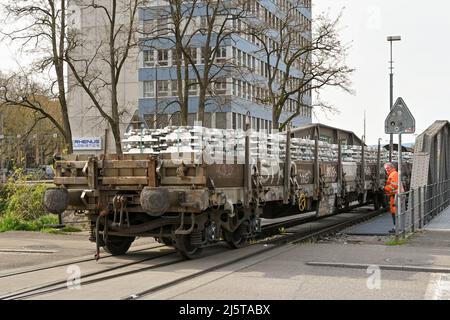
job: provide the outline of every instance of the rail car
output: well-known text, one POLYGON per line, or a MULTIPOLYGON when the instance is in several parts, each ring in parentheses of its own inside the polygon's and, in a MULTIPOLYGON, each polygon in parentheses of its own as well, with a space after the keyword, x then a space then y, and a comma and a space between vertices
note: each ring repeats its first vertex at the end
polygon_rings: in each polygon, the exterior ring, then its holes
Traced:
MULTIPOLYGON (((175 248, 184 257, 190 259, 199 255, 202 248, 223 240, 233 248, 239 248, 261 231, 261 218, 271 219, 314 211, 318 217, 336 214, 354 204, 373 203, 377 210, 383 204, 385 196, 382 191, 385 180, 382 168, 387 156, 381 149, 369 148, 351 132, 320 125, 313 125, 281 133, 268 133, 247 131, 210 129, 201 127, 168 127, 164 129, 132 130, 125 135, 123 156, 104 154, 99 156, 73 155, 55 163, 55 188, 46 191, 43 202, 50 213, 60 214, 66 210, 73 210, 88 217, 92 223, 90 240, 114 255, 125 254, 136 237, 155 237, 158 241, 175 248)), ((410 163, 404 165, 405 186, 409 186, 410 163)))

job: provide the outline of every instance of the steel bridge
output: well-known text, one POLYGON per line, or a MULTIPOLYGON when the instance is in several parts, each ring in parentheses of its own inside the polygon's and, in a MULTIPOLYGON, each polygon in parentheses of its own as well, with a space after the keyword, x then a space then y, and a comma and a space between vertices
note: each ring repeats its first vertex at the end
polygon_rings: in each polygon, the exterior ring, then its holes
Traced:
POLYGON ((450 206, 450 121, 442 120, 434 123, 420 135, 416 139, 411 179, 411 186, 409 191, 401 195, 403 203, 408 203, 405 210, 399 213, 399 227, 398 231, 403 235, 409 232, 414 232, 417 228, 421 228, 450 206))

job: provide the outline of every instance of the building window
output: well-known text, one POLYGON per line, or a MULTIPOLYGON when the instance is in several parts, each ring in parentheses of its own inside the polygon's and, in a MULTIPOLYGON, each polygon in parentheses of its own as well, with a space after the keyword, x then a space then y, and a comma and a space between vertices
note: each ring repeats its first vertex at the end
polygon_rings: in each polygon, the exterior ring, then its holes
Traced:
POLYGON ((158 96, 163 97, 164 97, 168 96, 169 92, 169 81, 167 80, 162 80, 157 82, 157 88, 158 96))
POLYGON ((178 94, 178 80, 172 80, 171 83, 171 95, 173 96, 177 96, 178 94))
POLYGON ((173 114, 172 113, 170 120, 171 123, 169 124, 172 126, 180 126, 181 124, 181 114, 177 113, 173 114))
POLYGON ((167 35, 170 33, 171 29, 171 19, 167 18, 161 18, 157 19, 157 25, 156 27, 160 36, 167 35))
POLYGON ((169 64, 169 50, 165 49, 162 49, 158 50, 158 62, 160 66, 168 66, 169 64))
POLYGON ((155 58, 154 51, 153 49, 151 50, 143 51, 143 57, 144 67, 154 67, 155 65, 155 58))
POLYGON ((209 63, 211 58, 212 58, 212 49, 208 47, 203 47, 200 49, 201 55, 200 59, 201 63, 202 64, 209 63), (208 61, 205 60, 208 59, 208 61))
POLYGON ((169 124, 169 115, 167 114, 157 114, 156 117, 156 128, 160 128, 161 129, 167 127, 169 124))
POLYGON ((155 94, 154 81, 144 81, 143 84, 143 94, 144 98, 151 98, 155 96, 155 94))
POLYGON ((225 47, 219 47, 216 53, 216 62, 219 63, 225 63, 227 58, 227 48, 225 47))
POLYGON ((208 18, 205 14, 205 16, 201 16, 200 19, 200 29, 204 30, 205 32, 208 27, 208 18))
MULTIPOLYGON (((198 63, 198 59, 197 48, 190 48, 186 49, 188 50, 187 52, 190 57, 195 65, 196 64, 198 63)), ((188 63, 190 62, 188 61, 187 61, 188 63)))
POLYGON ((214 90, 216 95, 223 95, 227 93, 227 84, 226 79, 217 79, 215 83, 215 90, 214 90))
POLYGON ((143 33, 148 36, 149 35, 154 33, 156 28, 155 20, 144 20, 143 23, 143 33))
POLYGON ((218 112, 214 115, 216 116, 216 121, 215 128, 220 129, 226 129, 228 128, 227 121, 227 114, 224 112, 218 112))
POLYGON ((198 86, 196 80, 188 80, 188 94, 192 96, 198 95, 197 94, 197 88, 198 86))

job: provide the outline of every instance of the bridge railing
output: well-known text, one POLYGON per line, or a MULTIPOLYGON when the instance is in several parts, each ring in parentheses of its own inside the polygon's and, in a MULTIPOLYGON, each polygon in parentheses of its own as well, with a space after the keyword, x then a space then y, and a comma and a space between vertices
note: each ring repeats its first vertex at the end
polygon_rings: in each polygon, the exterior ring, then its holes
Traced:
POLYGON ((436 183, 415 188, 400 194, 401 207, 396 218, 396 238, 405 238, 407 234, 416 232, 416 230, 421 229, 432 221, 432 219, 450 207, 450 179, 436 183))

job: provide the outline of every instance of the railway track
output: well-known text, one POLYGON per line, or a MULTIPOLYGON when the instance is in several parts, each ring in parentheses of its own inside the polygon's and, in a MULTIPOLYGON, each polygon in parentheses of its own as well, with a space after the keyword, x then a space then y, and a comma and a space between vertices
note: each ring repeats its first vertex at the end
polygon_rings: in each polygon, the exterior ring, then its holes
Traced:
MULTIPOLYGON (((57 280, 49 281, 44 284, 40 283, 33 286, 27 286, 17 290, 0 295, 0 300, 5 300, 18 299, 43 294, 60 290, 67 289, 67 275, 65 270, 58 270, 58 268, 76 264, 72 262, 70 263, 65 263, 55 266, 27 271, 26 273, 34 279, 44 278, 58 273, 57 280), (59 278, 60 274, 65 275, 64 279, 59 278)), ((131 268, 153 260, 159 259, 171 255, 176 256, 175 250, 168 250, 167 252, 151 251, 152 255, 144 258, 129 262, 108 267, 94 265, 99 270, 95 270, 80 275, 84 284, 93 283, 111 278, 111 273, 120 270, 112 277, 123 276, 136 271, 131 268)), ((17 279, 23 281, 24 273, 15 273, 3 278, 13 278, 8 279, 10 283, 17 279)), ((83 259, 78 265, 81 269, 87 267, 95 261, 92 258, 88 260, 83 259), (83 266, 83 263, 88 264, 88 266, 83 266)), ((158 249, 166 246, 157 246, 149 248, 136 250, 135 252, 158 249)), ((141 269, 142 271, 149 270, 155 267, 154 264, 141 269)), ((102 259, 114 258, 113 256, 109 256, 102 259)))
MULTIPOLYGON (((291 219, 284 221, 267 224, 267 225, 263 227, 263 236, 271 236, 275 232, 279 231, 280 227, 285 229, 297 226, 301 224, 312 222, 317 222, 321 220, 336 216, 362 207, 361 205, 354 205, 347 208, 347 210, 341 210, 334 214, 320 217, 313 216, 305 217, 299 217, 291 219)), ((376 215, 382 212, 384 210, 373 211, 376 215)))
MULTIPOLYGON (((365 213, 354 213, 347 217, 342 216, 335 216, 317 219, 307 218, 298 218, 278 223, 271 224, 264 226, 263 234, 270 237, 258 241, 255 246, 248 246, 249 253, 240 254, 236 257, 231 257, 217 263, 214 261, 222 259, 212 259, 213 263, 201 270, 189 274, 140 291, 122 296, 121 298, 131 300, 142 298, 176 286, 195 278, 205 275, 214 271, 234 264, 249 258, 266 253, 285 244, 293 244, 339 231, 351 225, 356 224, 380 214, 380 211, 365 213), (300 226, 300 230, 289 230, 284 234, 274 236, 275 231, 283 226, 293 227, 300 226), (308 227, 309 223, 318 224, 314 227, 308 227)), ((177 256, 173 250, 121 265, 83 274, 81 278, 83 286, 90 285, 124 277, 152 270, 162 270, 166 267, 186 262, 177 256)), ((10 292, 0 297, 5 300, 18 299, 28 299, 60 291, 67 290, 67 281, 65 279, 50 282, 10 292)), ((222 251, 218 249, 220 255, 214 254, 207 255, 203 258, 208 259, 212 256, 220 257, 222 251)))
MULTIPOLYGON (((242 261, 259 255, 266 254, 275 249, 287 244, 294 244, 329 234, 335 233, 348 227, 365 221, 375 217, 384 212, 384 210, 379 210, 363 214, 363 215, 346 219, 334 223, 328 224, 325 227, 316 229, 310 229, 306 228, 304 232, 296 232, 290 233, 261 242, 267 245, 271 244, 271 246, 264 246, 259 250, 242 256, 210 267, 205 269, 180 278, 146 290, 131 294, 121 299, 124 300, 132 300, 141 299, 152 294, 174 287, 188 281, 242 261)), ((311 220, 311 222, 323 221, 334 216, 322 218, 311 220)), ((270 227, 275 228, 279 224, 275 224, 270 227)), ((261 260, 271 259, 267 257, 261 260)))
MULTIPOLYGON (((93 259, 91 255, 78 259, 72 259, 62 262, 58 262, 53 264, 45 265, 38 266, 34 268, 24 268, 20 270, 16 270, 11 272, 0 273, 0 279, 20 275, 41 271, 47 270, 60 267, 92 261, 93 259)), ((142 248, 136 249, 130 249, 129 254, 137 253, 151 249, 155 249, 165 247, 165 245, 158 245, 154 246, 146 246, 142 248)), ((104 253, 102 257, 102 260, 114 257, 113 255, 104 253)))

